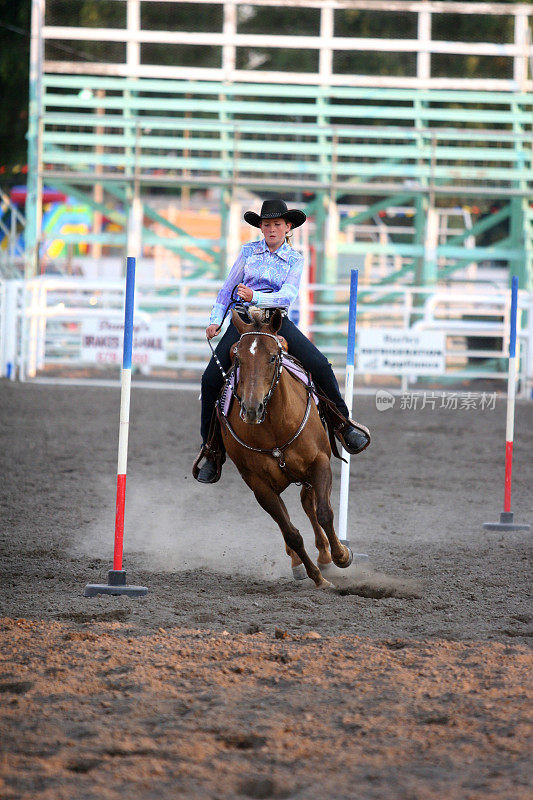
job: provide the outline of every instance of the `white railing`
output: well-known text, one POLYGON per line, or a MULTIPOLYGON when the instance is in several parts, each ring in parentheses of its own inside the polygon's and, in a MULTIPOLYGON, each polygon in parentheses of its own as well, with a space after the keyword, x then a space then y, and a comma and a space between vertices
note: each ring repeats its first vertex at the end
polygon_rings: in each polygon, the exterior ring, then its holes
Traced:
MULTIPOLYGON (((100 365, 83 358, 82 335, 85 320, 108 320, 120 324, 123 317, 124 283, 42 277, 29 281, 0 281, 0 375, 22 380, 52 373, 68 376, 81 369, 90 378, 109 373, 109 364, 100 365)), ((445 370, 435 383, 482 378, 505 381, 509 331, 510 293, 497 290, 471 293, 465 291, 405 286, 370 286, 362 285, 358 297, 358 328, 373 327, 442 331, 445 336, 445 370)), ((164 379, 180 377, 197 381, 210 355, 205 338, 205 327, 219 283, 214 281, 183 281, 157 285, 137 285, 135 319, 143 323, 161 322, 166 332, 164 359, 155 366, 145 363, 139 367, 141 373, 164 379)), ((339 375, 344 372, 347 331, 348 287, 311 284, 301 293, 302 311, 300 326, 328 357, 339 375)), ((530 396, 533 385, 533 294, 522 292, 519 299, 518 340, 521 346, 518 377, 521 396, 530 396)), ((365 383, 383 383, 383 378, 366 373, 365 383)), ((410 375, 398 375, 405 390, 411 381, 410 375)), ((112 367, 117 377, 119 367, 112 367)))
MULTIPOLYGON (((46 24, 44 0, 40 0, 41 16, 35 15, 33 35, 40 33, 45 42, 69 42, 73 49, 78 41, 117 42, 126 44, 119 62, 104 63, 87 60, 45 60, 44 68, 47 73, 60 73, 174 79, 306 84, 328 86, 364 86, 405 87, 413 89, 439 88, 503 91, 530 91, 533 84, 528 75, 528 60, 533 57, 528 21, 533 13, 532 4, 461 2, 420 2, 410 0, 257 0, 251 4, 246 0, 223 0, 221 18, 211 13, 212 29, 199 32, 142 29, 141 0, 129 0, 120 4, 123 10, 122 23, 114 27, 73 27, 66 13, 62 25, 46 24), (313 35, 300 35, 297 25, 289 32, 253 34, 241 32, 242 21, 239 6, 249 13, 259 6, 281 6, 300 14, 315 8, 318 15, 313 35), (438 37, 438 19, 446 14, 497 16, 502 20, 497 41, 482 42, 444 41, 438 37), (354 74, 354 70, 338 71, 334 59, 340 52, 381 54, 385 52, 411 54, 414 62, 412 76, 388 74, 354 74), (504 78, 485 77, 471 78, 444 77, 435 73, 432 56, 441 54, 464 57, 507 59, 512 63, 512 77, 504 78), (398 31, 410 24, 411 38, 392 38, 337 35, 338 15, 351 11, 372 12, 376 18, 384 14, 397 17, 398 31), (273 50, 292 48, 316 53, 316 68, 308 72, 293 72, 280 65, 276 71, 252 68, 239 68, 239 55, 250 48, 273 50), (171 66, 144 62, 143 45, 193 45, 212 48, 213 53, 218 52, 218 64, 200 68, 192 63, 179 62, 171 66), (503 41, 504 18, 513 18, 509 41, 503 41)), ((165 0, 169 5, 169 15, 184 2, 200 3, 211 9, 213 0, 165 0)))

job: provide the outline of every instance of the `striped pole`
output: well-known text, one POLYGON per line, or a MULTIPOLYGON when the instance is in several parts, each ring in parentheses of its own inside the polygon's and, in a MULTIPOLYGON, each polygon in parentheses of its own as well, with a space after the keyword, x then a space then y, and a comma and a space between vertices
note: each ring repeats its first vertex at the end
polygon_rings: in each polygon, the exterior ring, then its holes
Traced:
POLYGON ((121 376, 121 393, 120 416, 116 498, 115 537, 113 570, 122 570, 126 482, 130 403, 133 327, 135 272, 136 258, 128 257, 127 262, 123 356, 121 376))
POLYGON ((506 435, 505 470, 504 497, 504 510, 500 515, 500 523, 484 523, 484 528, 491 530, 529 530, 530 525, 515 523, 511 509, 512 460, 513 456, 515 403, 516 389, 516 348, 517 326, 518 290, 518 276, 512 276, 511 299, 508 377, 507 400, 506 435))
POLYGON ((507 403, 506 434, 505 477, 504 502, 504 512, 510 512, 511 508, 512 457, 513 453, 514 433, 514 421, 516 386, 516 333, 517 311, 518 281, 517 276, 512 276, 512 291, 510 321, 510 332, 508 378, 507 403))
MULTIPOLYGON (((358 269, 352 269, 350 284, 349 319, 346 366, 345 391, 345 400, 350 416, 352 415, 355 360, 355 348, 358 278, 358 269)), ((347 523, 349 492, 350 468, 350 454, 342 447, 342 456, 346 460, 342 462, 339 511, 339 538, 343 544, 349 545, 349 540, 347 536, 347 523)), ((361 560, 369 559, 366 554, 354 553, 354 558, 361 560)))
POLYGON ((123 549, 126 481, 131 383, 135 273, 136 258, 128 257, 127 262, 123 356, 121 375, 121 397, 116 495, 115 532, 113 568, 108 574, 108 584, 88 584, 85 588, 84 596, 93 596, 97 594, 126 594, 130 596, 138 596, 146 594, 149 589, 139 586, 127 586, 126 581, 126 574, 123 568, 123 549))

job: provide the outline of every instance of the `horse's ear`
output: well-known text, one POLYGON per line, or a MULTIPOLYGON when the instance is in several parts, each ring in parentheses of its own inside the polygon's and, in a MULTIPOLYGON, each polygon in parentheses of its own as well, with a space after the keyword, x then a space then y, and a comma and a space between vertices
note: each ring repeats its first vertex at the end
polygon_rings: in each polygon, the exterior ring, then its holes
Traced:
POLYGON ((272 315, 269 324, 270 329, 275 333, 279 332, 282 322, 282 315, 280 310, 276 309, 272 315))
POLYGON ((243 321, 237 311, 233 308, 232 315, 232 321, 240 335, 248 328, 251 327, 243 321))

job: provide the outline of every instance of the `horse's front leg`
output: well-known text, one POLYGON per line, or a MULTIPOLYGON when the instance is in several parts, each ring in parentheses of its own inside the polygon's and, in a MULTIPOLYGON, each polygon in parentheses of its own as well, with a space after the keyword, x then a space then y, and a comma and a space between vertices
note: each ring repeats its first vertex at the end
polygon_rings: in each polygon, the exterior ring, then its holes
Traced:
POLYGON ((303 486, 300 493, 301 504, 311 523, 315 536, 315 545, 318 551, 317 564, 323 566, 331 564, 332 560, 329 548, 328 540, 318 521, 316 514, 316 500, 314 490, 303 486))
POLYGON ((331 468, 329 459, 325 454, 318 458, 313 466, 312 475, 312 484, 315 491, 316 501, 316 515, 319 524, 325 532, 331 548, 331 556, 335 565, 342 568, 348 567, 352 562, 353 556, 350 550, 340 542, 335 531, 333 523, 334 516, 330 501, 332 480, 331 468))
POLYGON ((291 522, 285 504, 279 495, 269 486, 265 483, 259 483, 254 482, 251 487, 258 502, 262 507, 276 522, 280 528, 287 548, 293 551, 304 566, 308 576, 313 580, 317 588, 328 588, 333 585, 324 579, 316 565, 312 562, 305 549, 303 539, 297 528, 291 522))

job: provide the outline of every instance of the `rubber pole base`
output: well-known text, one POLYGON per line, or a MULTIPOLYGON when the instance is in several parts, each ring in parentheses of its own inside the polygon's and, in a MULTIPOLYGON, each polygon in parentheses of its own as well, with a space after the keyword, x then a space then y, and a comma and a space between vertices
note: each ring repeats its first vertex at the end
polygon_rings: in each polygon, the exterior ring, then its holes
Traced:
POLYGON ((86 584, 84 591, 84 597, 92 597, 100 594, 115 595, 125 595, 134 597, 146 595, 148 591, 147 587, 129 585, 126 584, 126 572, 123 570, 110 570, 108 573, 108 584, 86 584))
POLYGON ((526 523, 515 523, 513 512, 504 512, 506 511, 500 513, 500 522, 487 522, 483 524, 483 528, 488 530, 503 531, 517 531, 521 530, 526 531, 530 531, 530 525, 526 523))

